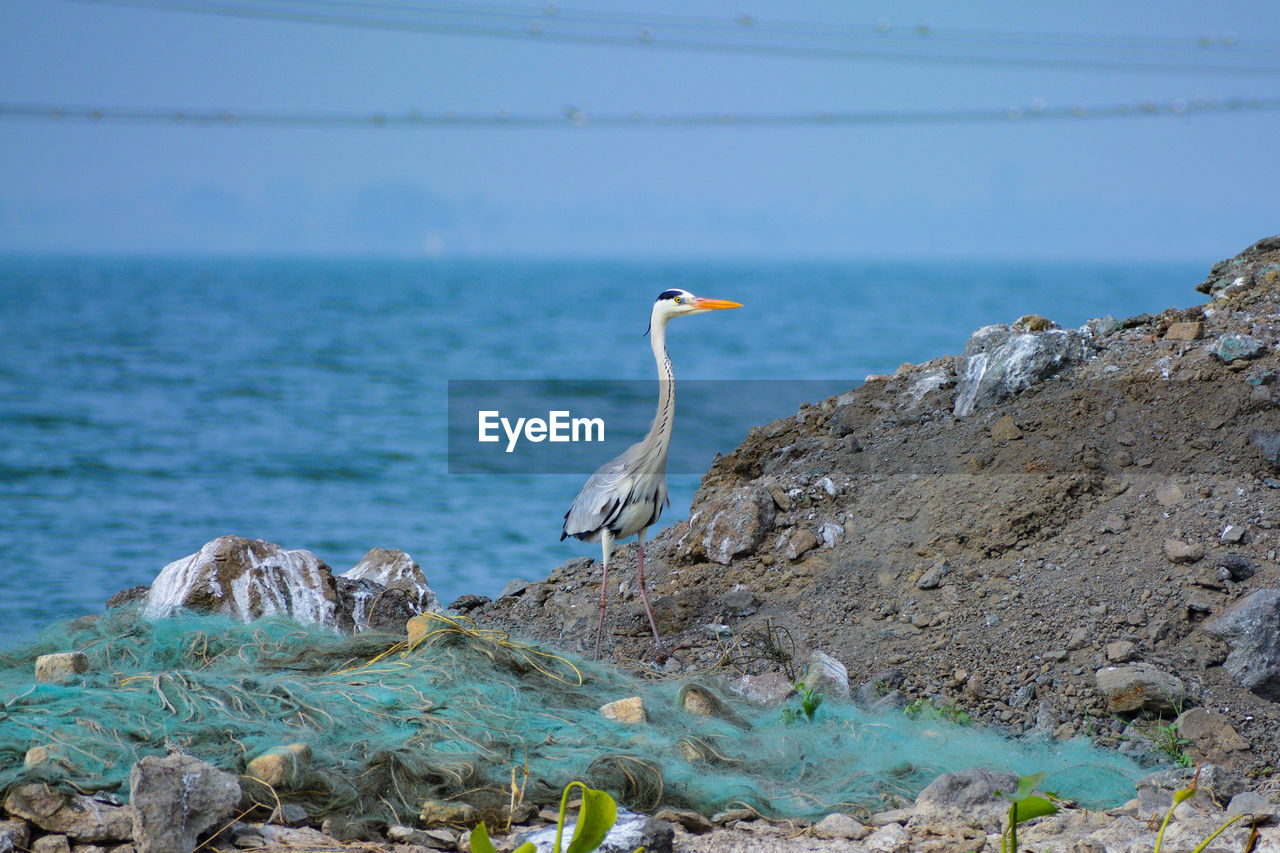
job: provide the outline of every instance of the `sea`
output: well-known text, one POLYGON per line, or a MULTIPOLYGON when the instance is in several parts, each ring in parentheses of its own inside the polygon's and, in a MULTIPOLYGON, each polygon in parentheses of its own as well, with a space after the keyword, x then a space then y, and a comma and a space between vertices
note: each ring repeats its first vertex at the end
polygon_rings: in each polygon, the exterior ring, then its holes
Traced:
MULTIPOLYGON (((679 387, 728 381, 810 392, 857 387, 870 375, 960 352, 973 329, 1037 312, 1069 328, 1108 314, 1118 318, 1201 302, 1194 290, 1208 264, 999 261, 681 261, 0 256, 0 646, 14 646, 59 620, 99 612, 115 591, 152 581, 161 568, 220 535, 234 534, 312 551, 339 573, 353 567, 371 547, 400 548, 416 558, 443 603, 467 592, 495 596, 511 578, 538 579, 572 556, 599 556, 599 545, 560 539, 562 517, 586 477, 582 470, 478 470, 450 457, 450 389, 478 383, 580 382, 602 402, 648 396, 631 440, 640 439, 657 397, 654 360, 645 334, 654 297, 671 287, 742 303, 742 308, 672 321, 667 340, 679 387)), ((695 447, 702 458, 670 474, 671 504, 659 525, 684 519, 704 466, 736 445, 750 424, 723 424, 712 407, 681 409, 678 401, 674 444, 695 447)), ((794 413, 798 401, 757 395, 760 423, 794 413)))

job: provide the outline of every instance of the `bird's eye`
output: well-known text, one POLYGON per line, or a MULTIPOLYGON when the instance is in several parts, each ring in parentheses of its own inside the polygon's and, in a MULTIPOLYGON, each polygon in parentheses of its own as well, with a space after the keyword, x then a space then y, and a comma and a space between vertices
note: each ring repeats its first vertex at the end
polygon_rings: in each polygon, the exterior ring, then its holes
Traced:
POLYGON ((682 304, 683 302, 683 298, 679 296, 676 296, 674 300, 676 304, 682 304))

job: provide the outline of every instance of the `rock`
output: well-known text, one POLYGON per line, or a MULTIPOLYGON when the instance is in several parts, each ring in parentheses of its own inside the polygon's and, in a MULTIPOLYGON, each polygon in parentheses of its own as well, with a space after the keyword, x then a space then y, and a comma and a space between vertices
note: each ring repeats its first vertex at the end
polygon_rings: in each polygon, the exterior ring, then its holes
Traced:
POLYGON ((1168 508, 1176 505, 1184 499, 1185 495, 1184 491, 1181 486, 1176 483, 1165 483, 1157 488, 1154 494, 1156 501, 1163 507, 1168 508))
POLYGON ((1280 431, 1274 430, 1259 430, 1251 433, 1249 437, 1251 443, 1261 451, 1264 458, 1273 468, 1280 470, 1280 431))
POLYGON ((779 706, 785 703, 793 691, 793 685, 781 672, 769 672, 758 675, 748 674, 727 683, 731 691, 747 700, 766 707, 779 706))
POLYGON ((1183 705, 1186 691, 1181 680, 1149 664, 1138 663, 1117 667, 1109 667, 1098 670, 1095 676, 1098 690, 1104 699, 1108 712, 1117 713, 1141 710, 1172 713, 1183 705))
POLYGON ((785 553, 788 559, 795 560, 814 548, 819 544, 819 539, 812 531, 806 528, 801 528, 794 531, 789 538, 785 553))
POLYGON ((1128 641, 1118 641, 1107 644, 1106 649, 1107 660, 1114 663, 1122 663, 1130 661, 1137 657, 1138 652, 1135 643, 1128 641))
POLYGON ((1218 556, 1215 562, 1218 568, 1226 569, 1232 580, 1239 581, 1246 580, 1254 575, 1255 569, 1251 562, 1243 555, 1229 553, 1218 556))
POLYGON ((37 659, 35 665, 35 680, 40 683, 63 683, 74 680, 77 676, 89 672, 89 664, 87 656, 80 652, 69 652, 40 655, 37 659))
POLYGON ((236 777, 192 756, 176 753, 163 757, 147 756, 135 763, 130 774, 130 799, 133 810, 133 837, 138 853, 188 853, 195 848, 202 833, 223 826, 236 811, 241 797, 241 788, 236 777))
POLYGON ((1164 335, 1164 340, 1191 341, 1200 339, 1203 334, 1204 325, 1203 321, 1192 321, 1190 322, 1178 322, 1170 324, 1164 335))
POLYGON ((757 609, 759 602, 754 592, 740 584, 736 586, 721 596, 719 603, 720 608, 726 615, 736 618, 742 618, 752 615, 757 609))
POLYGON ((706 817, 696 812, 669 808, 663 808, 655 813, 654 819, 681 826, 685 831, 695 835, 701 835, 713 831, 714 825, 706 817))
MULTIPOLYGON (((672 853, 674 840, 674 829, 670 823, 619 808, 617 821, 609 831, 601 845, 596 849, 597 853, 631 853, 642 846, 648 853, 672 853)), ((538 853, 549 853, 554 849, 557 832, 557 826, 551 826, 516 838, 517 844, 533 843, 538 853)), ((571 838, 576 826, 575 821, 566 824, 563 831, 564 839, 571 838)))
POLYGON ((1224 815, 1225 820, 1239 816, 1252 816, 1253 822, 1258 824, 1275 822, 1277 814, 1277 807, 1266 797, 1256 792, 1242 792, 1232 797, 1224 815))
POLYGON ((1197 793, 1179 808, 1179 813, 1194 811, 1215 813, 1226 806, 1233 797, 1244 789, 1240 780, 1232 774, 1213 764, 1204 764, 1199 769, 1179 768, 1160 771, 1140 779, 1136 784, 1138 796, 1138 814, 1145 815, 1157 814, 1162 816, 1173 804, 1174 792, 1187 788, 1194 777, 1199 773, 1197 793))
POLYGON ((677 693, 676 704, 685 711, 698 716, 721 719, 745 729, 751 728, 751 724, 742 717, 727 703, 708 688, 692 683, 685 683, 677 693))
POLYGON ((1007 326, 996 325, 979 329, 970 338, 957 362, 958 381, 953 414, 960 419, 976 411, 988 408, 1083 360, 1093 345, 1077 331, 1050 330, 1045 332, 1017 334, 1007 326))
POLYGON ((642 697, 635 696, 617 700, 601 707, 600 712, 608 719, 630 725, 643 724, 647 719, 642 697))
POLYGON ((1176 564, 1184 564, 1197 562, 1205 556, 1205 547, 1198 543, 1188 543, 1172 539, 1164 540, 1163 547, 1166 558, 1176 564))
POLYGON ((1060 328, 1057 324, 1042 315, 1034 314, 1028 314, 1022 316, 1012 324, 1015 330, 1025 332, 1041 332, 1060 328))
POLYGON ((36 839, 31 845, 31 853, 70 853, 71 846, 67 836, 59 834, 49 834, 36 839))
POLYGON ((829 548, 833 547, 843 539, 846 531, 842 525, 832 522, 825 522, 820 529, 823 546, 829 548))
POLYGON ((1271 588, 1259 590, 1249 595, 1238 605, 1204 628, 1207 632, 1226 641, 1231 649, 1223 665, 1225 670, 1239 683, 1256 694, 1272 701, 1280 699, 1280 589, 1271 588))
POLYGON ((447 610, 465 614, 485 606, 492 603, 492 599, 488 596, 477 594, 463 594, 449 604, 447 610))
POLYGON ((916 798, 914 814, 908 822, 909 827, 945 824, 989 828, 997 827, 1008 812, 1008 801, 999 795, 999 790, 1011 794, 1018 786, 1017 774, 994 772, 981 767, 968 770, 943 774, 930 783, 916 798))
POLYGON ((1225 543, 1238 544, 1242 542, 1246 533, 1246 529, 1241 525, 1227 525, 1220 534, 1220 541, 1225 543))
POLYGON ((467 803, 461 802, 452 802, 429 799, 424 801, 420 809, 419 819, 424 826, 429 828, 449 825, 460 826, 470 826, 477 822, 479 818, 474 807, 467 803))
POLYGON ((1210 355, 1222 362, 1226 363, 1237 360, 1249 360, 1258 358, 1266 354, 1269 348, 1267 344, 1249 335, 1241 335, 1234 334, 1221 336, 1207 348, 1210 355))
POLYGON ((826 839, 838 839, 861 840, 872 832, 869 828, 849 815, 837 812, 829 814, 816 823, 811 830, 816 837, 826 839))
POLYGON ((418 612, 444 612, 435 592, 431 590, 420 566, 410 555, 403 551, 372 548, 356 566, 340 576, 354 580, 367 580, 387 589, 398 589, 406 592, 418 612))
POLYGON ((851 698, 851 690, 847 669, 840 661, 822 651, 814 651, 809 655, 802 681, 806 688, 825 695, 833 695, 843 699, 851 698))
POLYGON ((1175 730, 1178 736, 1188 741, 1186 750, 1197 763, 1207 763, 1228 767, 1232 766, 1235 760, 1233 753, 1248 751, 1251 747, 1248 741, 1237 732, 1224 715, 1201 708, 1194 708, 1181 713, 1175 721, 1175 730))
POLYGON ((0 853, 14 853, 15 850, 19 851, 27 849, 30 836, 30 829, 26 820, 16 819, 0 821, 0 853))
POLYGON ((936 589, 940 584, 942 579, 951 571, 949 563, 945 560, 935 564, 922 575, 915 585, 922 590, 936 589))
POLYGON ((265 616, 285 614, 304 624, 320 624, 350 633, 355 624, 339 601, 336 583, 330 568, 309 551, 301 550, 288 551, 272 543, 233 536, 223 536, 208 543, 198 552, 164 567, 152 585, 146 600, 144 614, 151 619, 165 618, 180 610, 220 614, 246 622, 265 616))
POLYGON ((341 575, 334 578, 341 609, 351 616, 356 631, 367 631, 396 634, 402 631, 407 621, 422 612, 410 593, 400 588, 386 588, 370 580, 349 578, 341 575))
MULTIPOLYGON (((859 408, 856 404, 848 403, 835 407, 829 419, 828 428, 831 435, 836 438, 843 438, 851 434, 859 428, 861 418, 859 408)), ((779 506, 785 510, 790 509, 788 500, 788 506, 779 506)))
POLYGON ((1008 415, 1003 415, 993 426, 991 432, 991 437, 993 441, 1000 442, 1006 442, 1020 439, 1024 436, 1022 432, 1015 423, 1012 417, 1008 415))
POLYGON ((1093 637, 1093 633, 1088 627, 1078 626, 1072 630, 1066 644, 1067 651, 1076 651, 1084 648, 1089 644, 1093 637))
POLYGON ((133 809, 128 806, 113 805, 81 794, 66 794, 44 783, 29 783, 13 786, 5 797, 4 808, 9 814, 23 819, 46 832, 61 834, 80 842, 122 842, 133 838, 133 809))
POLYGON ((1214 263, 1208 278, 1196 286, 1196 290, 1202 293, 1209 294, 1216 299, 1225 298, 1253 285, 1255 277, 1254 270, 1264 258, 1280 249, 1280 237, 1272 236, 1258 241, 1234 257, 1214 263))
POLYGON ((911 838, 907 829, 898 823, 889 823, 880 827, 862 842, 864 848, 872 853, 905 853, 911 849, 911 838))
POLYGON ((304 780, 311 763, 312 755, 311 747, 303 742, 284 746, 274 747, 249 761, 246 766, 246 774, 266 784, 274 789, 287 791, 296 789, 304 780))
POLYGON ((113 594, 106 602, 105 606, 107 610, 139 604, 145 601, 150 588, 144 585, 136 585, 113 594))
POLYGON ((775 504, 767 489, 761 488, 742 489, 725 499, 715 502, 701 512, 708 519, 700 540, 708 561, 727 566, 733 558, 754 553, 772 528, 776 513, 775 504))

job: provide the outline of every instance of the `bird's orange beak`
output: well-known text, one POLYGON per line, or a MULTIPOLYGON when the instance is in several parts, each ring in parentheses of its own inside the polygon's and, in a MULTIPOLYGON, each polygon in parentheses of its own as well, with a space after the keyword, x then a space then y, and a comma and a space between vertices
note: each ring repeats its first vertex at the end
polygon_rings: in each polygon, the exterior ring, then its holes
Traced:
POLYGON ((742 307, 740 303, 726 300, 696 297, 696 307, 700 309, 729 309, 742 307))

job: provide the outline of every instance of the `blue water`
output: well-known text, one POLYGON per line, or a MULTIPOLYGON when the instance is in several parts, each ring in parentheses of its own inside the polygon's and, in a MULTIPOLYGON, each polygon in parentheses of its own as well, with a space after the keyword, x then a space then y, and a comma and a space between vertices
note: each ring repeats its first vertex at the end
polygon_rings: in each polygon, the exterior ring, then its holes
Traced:
MULTIPOLYGON (((0 258, 0 645, 18 640, 56 619, 99 611, 110 593, 150 581, 162 566, 229 532, 313 551, 340 572, 376 545, 413 553, 443 601, 469 591, 494 595, 511 576, 540 577, 570 556, 597 554, 598 545, 559 540, 561 517, 581 484, 581 476, 449 476, 446 462, 447 379, 653 379, 655 366, 644 333, 653 297, 670 286, 744 303, 745 308, 673 322, 667 339, 679 379, 839 379, 854 387, 866 376, 960 350, 972 329, 1035 311, 1070 327, 1108 313, 1118 317, 1200 301, 1193 289, 1207 265, 1120 265, 1001 263, 633 263, 627 262, 0 258)), ((685 517, 698 478, 672 477, 672 505, 662 524, 685 517)), ((699 424, 678 417, 675 441, 699 424)))

